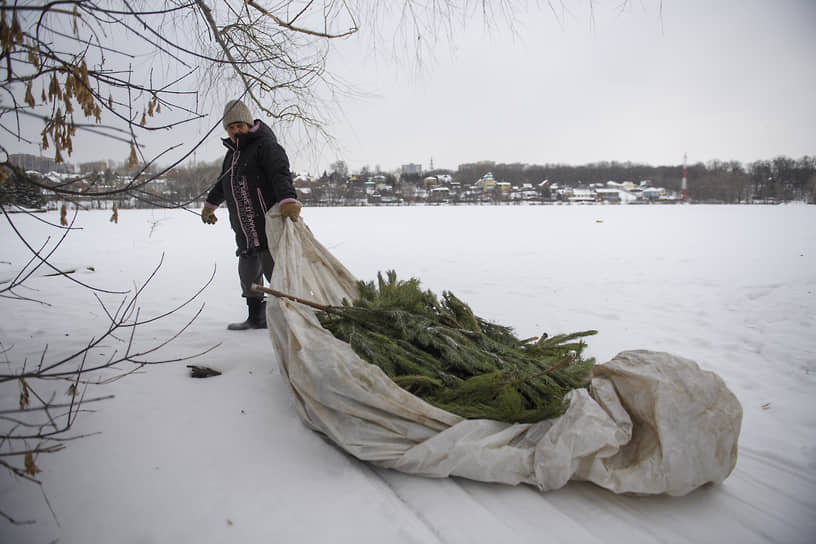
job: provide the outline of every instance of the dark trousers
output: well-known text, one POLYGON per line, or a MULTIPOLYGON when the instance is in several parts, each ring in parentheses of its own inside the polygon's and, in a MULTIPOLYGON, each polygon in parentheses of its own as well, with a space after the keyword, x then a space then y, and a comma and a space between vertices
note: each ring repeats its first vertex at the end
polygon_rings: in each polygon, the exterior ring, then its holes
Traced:
POLYGON ((274 262, 272 257, 268 250, 260 250, 249 254, 239 254, 238 269, 242 292, 242 296, 248 298, 263 298, 263 293, 256 292, 251 290, 251 286, 254 282, 259 285, 263 285, 263 277, 265 277, 268 283, 274 267, 274 262))

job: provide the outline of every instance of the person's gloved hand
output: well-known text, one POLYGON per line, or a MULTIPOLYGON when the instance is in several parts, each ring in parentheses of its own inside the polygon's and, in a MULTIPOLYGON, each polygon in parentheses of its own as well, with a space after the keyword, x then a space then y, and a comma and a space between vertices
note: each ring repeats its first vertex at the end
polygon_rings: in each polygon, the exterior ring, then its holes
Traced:
POLYGON ((300 203, 296 201, 292 202, 287 202, 280 205, 280 214, 284 217, 290 218, 293 222, 297 222, 300 214, 301 207, 302 207, 300 203))
POLYGON ((202 210, 201 215, 202 221, 206 224, 215 224, 218 220, 214 210, 205 206, 202 210))

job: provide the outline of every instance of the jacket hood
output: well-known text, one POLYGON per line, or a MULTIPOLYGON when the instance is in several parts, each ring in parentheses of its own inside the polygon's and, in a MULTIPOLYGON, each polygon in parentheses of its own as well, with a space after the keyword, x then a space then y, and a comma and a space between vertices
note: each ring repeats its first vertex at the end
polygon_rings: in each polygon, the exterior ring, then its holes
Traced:
MULTIPOLYGON (((241 134, 237 134, 236 137, 237 142, 242 148, 250 142, 257 139, 266 138, 270 138, 277 144, 277 139, 271 128, 262 121, 258 119, 255 119, 255 123, 248 133, 241 134)), ((229 137, 221 139, 223 143, 229 150, 234 150, 236 146, 229 137)))

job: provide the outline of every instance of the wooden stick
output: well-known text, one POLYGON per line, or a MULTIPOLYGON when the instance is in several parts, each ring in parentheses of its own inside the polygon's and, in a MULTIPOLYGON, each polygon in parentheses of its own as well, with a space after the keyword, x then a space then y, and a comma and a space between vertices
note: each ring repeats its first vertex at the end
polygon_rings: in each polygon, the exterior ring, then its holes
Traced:
POLYGON ((532 337, 521 340, 519 341, 522 343, 527 343, 531 342, 535 340, 537 344, 541 344, 542 342, 548 338, 548 333, 545 332, 544 331, 540 337, 532 337))
POLYGON ((551 367, 543 371, 506 382, 501 385, 514 385, 532 378, 544 375, 554 371, 564 366, 572 361, 576 358, 576 351, 570 351, 563 359, 551 367))
POLYGON ((330 311, 330 306, 324 305, 295 296, 291 295, 272 289, 261 286, 253 283, 250 288, 257 292, 262 292, 276 297, 289 299, 323 311, 330 311))
POLYGON ((544 375, 549 373, 564 366, 569 363, 575 359, 576 355, 575 351, 570 351, 564 358, 555 365, 541 372, 534 374, 528 377, 536 377, 544 375))

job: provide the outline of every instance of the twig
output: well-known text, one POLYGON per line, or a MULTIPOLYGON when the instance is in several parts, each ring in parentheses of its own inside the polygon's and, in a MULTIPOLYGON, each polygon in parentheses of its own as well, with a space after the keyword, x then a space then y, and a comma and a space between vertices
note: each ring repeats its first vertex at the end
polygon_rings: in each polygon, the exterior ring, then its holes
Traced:
POLYGON ((537 344, 540 344, 546 340, 549 336, 547 332, 543 332, 540 337, 530 337, 519 341, 523 344, 530 343, 528 342, 536 341, 537 344))
POLYGON ((52 453, 63 450, 65 446, 61 444, 53 445, 41 448, 37 448, 29 450, 16 451, 6 452, 0 453, 0 456, 4 457, 15 456, 23 456, 36 453, 52 453))
MULTIPOLYGON (((0 410, 0 414, 7 414, 40 411, 44 408, 41 407, 33 407, 35 408, 12 409, 0 410)), ((107 396, 88 399, 83 400, 83 404, 100 401, 107 400, 114 398, 114 395, 107 395, 107 396)), ((62 404, 52 404, 48 406, 51 408, 61 408, 70 407, 73 405, 70 403, 66 403, 62 404)))
MULTIPOLYGON (((246 4, 256 9, 263 15, 270 18, 278 25, 292 31, 314 36, 331 39, 347 37, 355 33, 359 30, 355 23, 349 30, 336 34, 317 31, 295 26, 282 20, 252 0, 246 0, 246 4)), ((295 18, 300 17, 300 13, 295 18)))
POLYGON ((550 373, 566 365, 575 359, 577 355, 575 351, 570 351, 565 357, 553 366, 543 371, 506 382, 501 385, 514 385, 533 378, 542 376, 550 373))
POLYGON ((16 520, 8 515, 1 511, 0 510, 0 515, 4 518, 10 523, 14 525, 31 525, 37 522, 34 520, 16 520))

